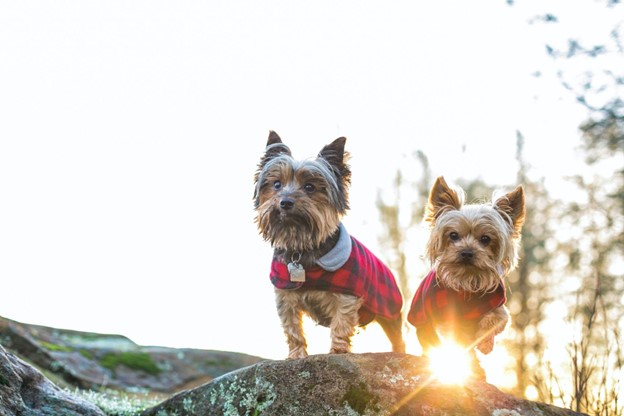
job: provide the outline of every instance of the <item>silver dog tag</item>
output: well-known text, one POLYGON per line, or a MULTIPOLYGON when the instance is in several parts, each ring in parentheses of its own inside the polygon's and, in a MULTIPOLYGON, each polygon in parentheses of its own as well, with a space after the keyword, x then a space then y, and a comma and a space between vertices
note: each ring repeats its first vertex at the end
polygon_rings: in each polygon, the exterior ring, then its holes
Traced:
POLYGON ((290 277, 290 281, 295 282, 305 282, 305 270, 302 265, 296 262, 292 262, 287 265, 290 277))

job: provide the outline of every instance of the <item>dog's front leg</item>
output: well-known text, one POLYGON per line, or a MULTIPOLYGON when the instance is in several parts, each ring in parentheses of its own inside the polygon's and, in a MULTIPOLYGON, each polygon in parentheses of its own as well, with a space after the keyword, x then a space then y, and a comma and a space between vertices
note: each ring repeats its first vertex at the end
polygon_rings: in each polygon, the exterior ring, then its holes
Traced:
POLYGON ((335 294, 336 303, 332 306, 336 309, 332 315, 330 327, 331 339, 331 346, 330 353, 349 353, 351 348, 351 339, 355 332, 355 328, 358 324, 359 320, 358 312, 362 303, 362 299, 348 295, 335 294))
POLYGON ((280 318, 283 330, 286 337, 289 350, 288 359, 304 358, 308 356, 307 351, 307 343, 304 335, 302 317, 303 319, 303 311, 299 299, 299 295, 295 292, 276 289, 276 297, 277 311, 280 318))
POLYGON ((477 339, 476 341, 478 350, 484 354, 488 354, 494 349, 494 337, 504 330, 509 320, 509 314, 507 308, 503 305, 488 313, 479 321, 479 328, 476 335, 477 339))

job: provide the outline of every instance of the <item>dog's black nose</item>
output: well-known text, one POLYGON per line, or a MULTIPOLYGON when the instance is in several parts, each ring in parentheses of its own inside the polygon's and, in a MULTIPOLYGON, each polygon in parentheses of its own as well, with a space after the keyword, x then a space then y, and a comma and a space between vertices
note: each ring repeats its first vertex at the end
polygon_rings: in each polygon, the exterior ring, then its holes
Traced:
POLYGON ((469 249, 465 249, 460 252, 461 258, 466 261, 471 260, 474 256, 474 255, 473 251, 469 249))
POLYGON ((280 202, 280 208, 284 210, 289 210, 293 208, 294 206, 294 200, 290 198, 282 198, 280 202))

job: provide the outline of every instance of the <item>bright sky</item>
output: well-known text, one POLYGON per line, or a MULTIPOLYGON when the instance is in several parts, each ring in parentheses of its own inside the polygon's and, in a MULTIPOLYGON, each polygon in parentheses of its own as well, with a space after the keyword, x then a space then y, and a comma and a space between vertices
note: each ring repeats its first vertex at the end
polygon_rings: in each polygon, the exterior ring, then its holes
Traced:
MULTIPOLYGON (((488 2, 256 1, 81 1, 25 1, 0 3, 0 283, 0 315, 18 321, 77 330, 123 334, 140 344, 238 351, 270 358, 284 358, 287 352, 268 278, 271 249, 258 235, 253 219, 253 176, 270 128, 277 131, 298 158, 311 157, 337 136, 346 135, 353 173, 351 209, 345 221, 349 231, 378 253, 378 217, 374 206, 377 190, 389 184, 397 168, 410 168, 412 152, 420 148, 429 156, 433 173, 450 179, 482 177, 496 185, 515 186, 515 142, 517 129, 525 135, 527 155, 535 176, 546 176, 555 182, 579 164, 572 151, 578 142, 576 128, 587 114, 556 81, 554 63, 544 54, 546 39, 560 39, 583 28, 603 39, 609 25, 594 34, 587 22, 603 22, 607 9, 592 2, 532 2, 509 7, 504 0, 488 2), (526 23, 534 13, 559 12, 560 24, 544 27, 526 23)), ((311 353, 325 353, 329 346, 327 336, 311 339, 311 353)), ((366 344, 355 339, 356 349, 367 350, 366 344)))

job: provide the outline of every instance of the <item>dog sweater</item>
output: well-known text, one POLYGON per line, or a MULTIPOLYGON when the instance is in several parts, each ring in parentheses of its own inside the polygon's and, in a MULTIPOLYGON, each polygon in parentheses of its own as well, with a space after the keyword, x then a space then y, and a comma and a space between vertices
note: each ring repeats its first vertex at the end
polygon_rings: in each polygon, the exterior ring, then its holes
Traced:
POLYGON ((466 338, 474 335, 479 321, 484 315, 505 304, 506 300, 505 286, 501 279, 495 291, 480 295, 457 291, 441 286, 436 277, 436 271, 432 269, 419 286, 414 296, 406 319, 417 328, 417 334, 423 348, 439 344, 440 340, 435 332, 435 323, 442 323, 456 326, 459 332, 458 336, 466 338))
POLYGON ((276 288, 288 290, 322 290, 351 295, 363 298, 363 304, 359 312, 359 325, 365 325, 372 321, 376 315, 382 316, 389 319, 396 319, 400 314, 402 306, 402 296, 392 273, 388 267, 384 264, 361 243, 356 239, 348 234, 341 223, 341 232, 339 250, 344 252, 345 248, 351 251, 341 254, 333 250, 325 256, 317 261, 318 267, 306 268, 305 273, 305 282, 291 282, 287 266, 282 259, 274 256, 271 267, 270 280, 276 288), (336 260, 343 256, 343 260, 336 260))

